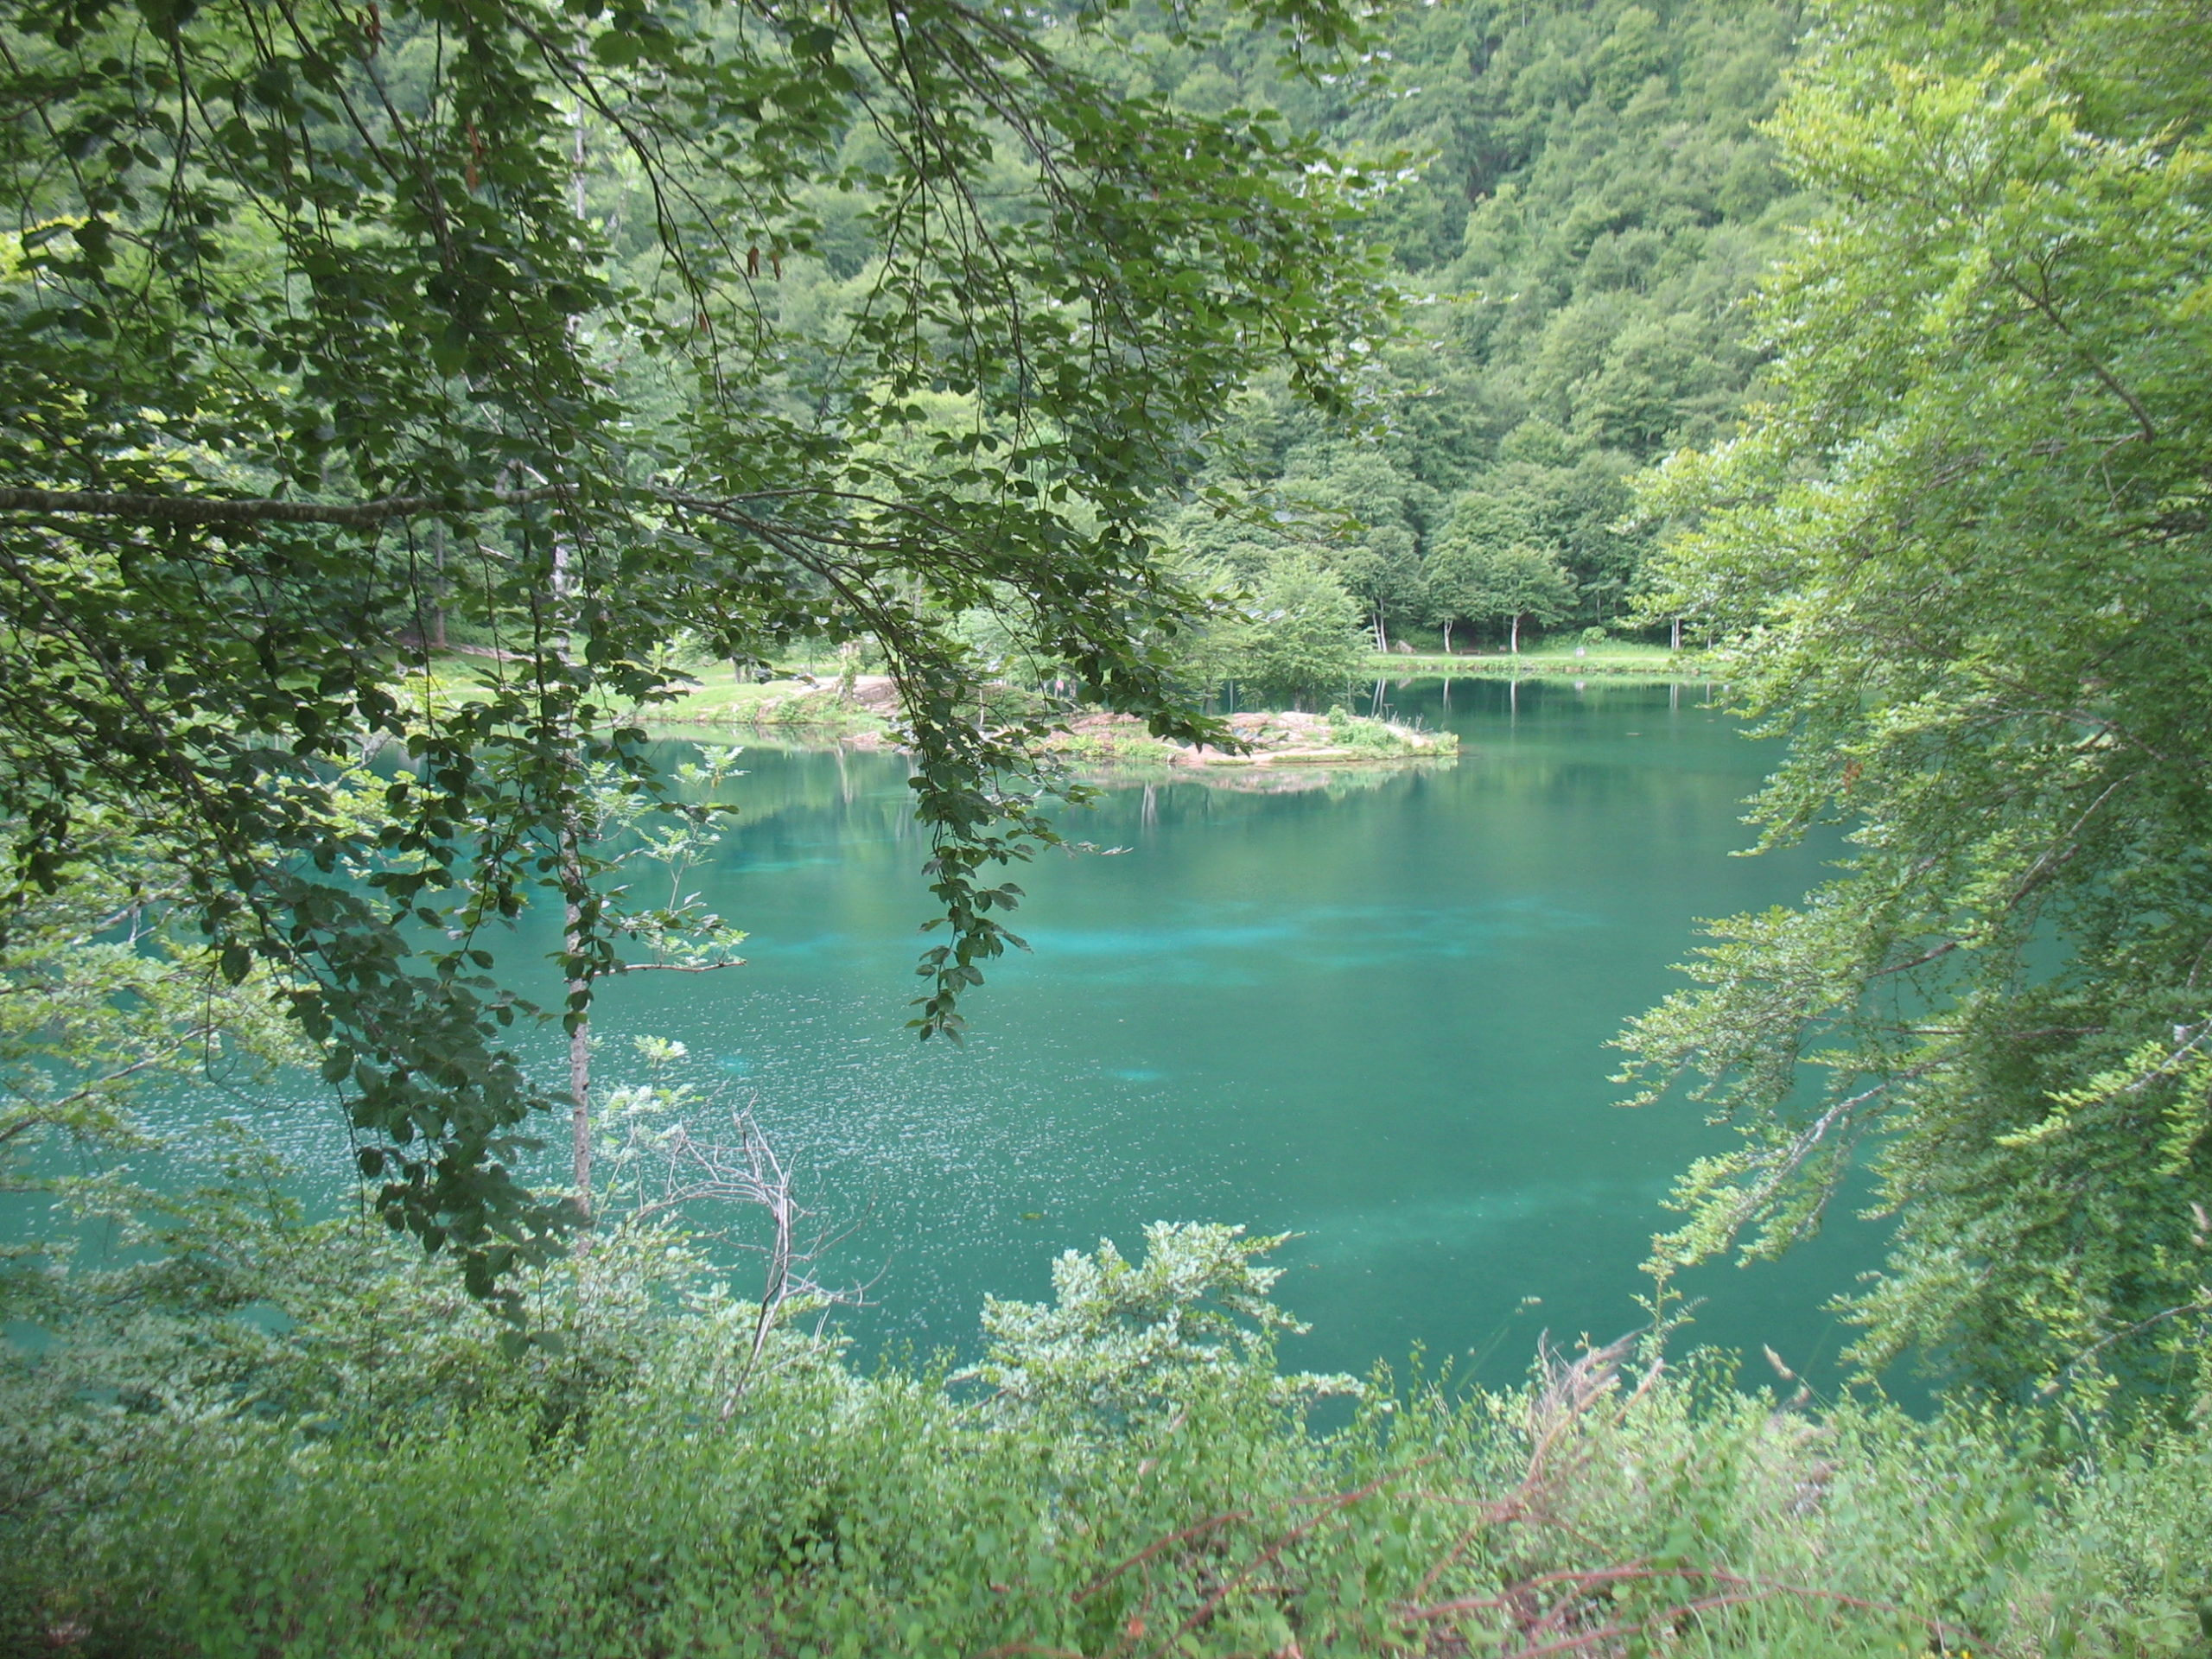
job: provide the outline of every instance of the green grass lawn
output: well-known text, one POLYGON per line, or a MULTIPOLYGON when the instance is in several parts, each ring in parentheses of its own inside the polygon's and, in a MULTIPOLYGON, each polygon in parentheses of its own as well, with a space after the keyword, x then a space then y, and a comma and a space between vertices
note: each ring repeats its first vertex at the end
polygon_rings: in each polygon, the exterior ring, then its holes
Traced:
MULTIPOLYGON (((679 697, 639 710, 641 718, 680 723, 743 724, 764 703, 791 699, 818 689, 796 678, 781 677, 761 683, 748 676, 741 679, 728 663, 720 663, 689 671, 696 685, 679 697)), ((432 697, 442 702, 461 702, 480 696, 482 680, 499 666, 492 658, 454 652, 434 658, 426 687, 432 697)), ((426 684, 423 676, 410 674, 402 684, 416 688, 418 696, 426 684)))
POLYGON ((1440 652, 1373 653, 1367 659, 1367 671, 1386 677, 1417 676, 1669 675, 1698 676, 1705 671, 1700 652, 1675 652, 1664 646, 1637 641, 1611 640, 1584 647, 1571 635, 1522 650, 1516 656, 1495 648, 1445 655, 1440 652))
POLYGON ((795 679, 782 678, 760 683, 748 677, 741 680, 728 663, 689 671, 696 685, 682 696, 656 708, 664 715, 683 717, 724 716, 741 713, 769 699, 791 696, 810 689, 795 679))

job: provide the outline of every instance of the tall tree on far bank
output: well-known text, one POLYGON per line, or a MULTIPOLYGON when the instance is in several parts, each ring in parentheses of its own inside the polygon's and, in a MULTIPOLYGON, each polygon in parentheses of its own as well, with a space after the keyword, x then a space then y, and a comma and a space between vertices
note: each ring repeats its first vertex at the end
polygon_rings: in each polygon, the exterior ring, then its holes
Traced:
POLYGON ((1576 585, 1554 548, 1542 544, 1535 515, 1523 499, 1474 490, 1458 499, 1428 565, 1426 594, 1430 620, 1444 630, 1446 651, 1450 652, 1452 631, 1459 620, 1504 625, 1510 651, 1517 655, 1522 622, 1530 619, 1548 626, 1569 615, 1576 600, 1576 585))
POLYGON ((1427 590, 1431 620, 1442 629, 1446 652, 1452 652, 1453 631, 1461 621, 1503 624, 1510 653, 1517 655, 1522 621, 1554 624, 1567 615, 1574 601, 1573 583, 1551 553, 1521 542, 1497 550, 1462 543, 1446 546, 1431 561, 1427 590))
POLYGON ((2159 0, 2140 6, 1840 6, 1777 126, 1799 176, 1838 205, 1770 285, 1762 310, 1772 389, 1735 442, 1671 461, 1647 490, 1646 512, 1678 526, 1649 615, 1677 615, 1729 652, 1737 702, 1791 742, 1758 805, 1770 843, 1827 822, 1852 825, 1850 854, 1802 906, 1719 923, 1686 991, 1639 1020, 1626 1039, 1647 1100, 1679 1077, 1736 1125, 1744 1145, 1693 1168, 1679 1193, 1690 1220, 1660 1247, 1662 1263, 1779 1249, 1813 1230, 1862 1159, 1897 1231, 1887 1268, 1847 1304, 1872 1367, 1915 1347, 1998 1382, 2169 1378, 2204 1355, 2212 1109, 2212 39, 2199 7, 2159 0))

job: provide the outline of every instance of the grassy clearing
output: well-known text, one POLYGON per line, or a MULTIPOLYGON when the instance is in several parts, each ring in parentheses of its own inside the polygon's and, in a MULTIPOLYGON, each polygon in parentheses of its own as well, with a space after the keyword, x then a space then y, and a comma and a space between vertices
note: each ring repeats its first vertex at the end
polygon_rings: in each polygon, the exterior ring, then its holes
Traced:
MULTIPOLYGON (((880 734, 888 728, 880 708, 887 702, 880 677, 862 679, 855 696, 840 696, 837 680, 791 675, 763 682, 738 676, 728 664, 691 671, 695 686, 680 696, 626 712, 644 724, 738 729, 784 728, 823 732, 834 735, 880 734)), ((427 699, 434 705, 462 702, 480 696, 484 681, 499 673, 500 663, 495 657, 455 652, 435 658, 428 673, 410 672, 400 684, 399 695, 410 699, 427 699)))
POLYGON ((889 736, 891 698, 880 677, 864 679, 853 688, 842 688, 838 680, 796 675, 764 681, 737 676, 727 664, 691 671, 697 683, 683 696, 636 711, 636 717, 647 726, 731 731, 802 734, 812 738, 880 741, 889 736))
POLYGON ((1584 647, 1567 639, 1512 654, 1502 651, 1444 654, 1440 652, 1373 653, 1367 659, 1367 671, 1386 679, 1414 677, 1497 677, 1656 676, 1694 678, 1710 677, 1710 669, 1702 654, 1631 641, 1615 641, 1584 647))

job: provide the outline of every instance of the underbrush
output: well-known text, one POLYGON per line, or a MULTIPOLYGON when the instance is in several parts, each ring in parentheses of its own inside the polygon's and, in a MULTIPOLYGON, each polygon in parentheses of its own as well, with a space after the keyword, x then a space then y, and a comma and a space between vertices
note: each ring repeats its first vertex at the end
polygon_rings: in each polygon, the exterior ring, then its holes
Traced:
POLYGON ((9 1373, 0 1594, 10 1651, 116 1656, 936 1655, 1404 1654, 2179 1655, 2205 1652, 2199 1599, 2212 1591, 2212 1456, 2197 1428, 1958 1406, 1919 1422, 1875 1400, 1814 1408, 1739 1390, 1713 1356, 1675 1364, 1630 1346, 1540 1357, 1527 1388, 1500 1394, 1427 1375, 1351 1379, 1280 1376, 1267 1241, 1217 1227, 1154 1227, 1137 1264, 1106 1248, 1058 1263, 1056 1304, 989 1303, 977 1367, 861 1370, 797 1308, 758 1346, 756 1314, 677 1233, 620 1228, 527 1282, 527 1336, 462 1297, 444 1270, 356 1227, 230 1214, 131 1268, 31 1286, 46 1346, 16 1350, 9 1373), (1350 1393, 1349 1422, 1314 1428, 1313 1402, 1350 1393))

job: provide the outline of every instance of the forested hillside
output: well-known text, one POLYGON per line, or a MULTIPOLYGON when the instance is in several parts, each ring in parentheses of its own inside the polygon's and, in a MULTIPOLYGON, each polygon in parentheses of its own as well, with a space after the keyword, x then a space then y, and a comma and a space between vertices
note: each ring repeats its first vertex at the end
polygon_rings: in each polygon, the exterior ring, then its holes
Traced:
POLYGON ((1397 181, 1372 207, 1403 298, 1404 337, 1369 342, 1358 374, 1365 430, 1315 420, 1262 390, 1234 425, 1241 454, 1205 480, 1262 518, 1218 521, 1201 505, 1175 521, 1185 543, 1248 580, 1301 558, 1337 575, 1384 636, 1463 623, 1500 639, 1515 613, 1578 627, 1620 619, 1650 550, 1649 532, 1627 527, 1629 474, 1681 445, 1707 443, 1730 429, 1756 365, 1741 307, 1784 231, 1813 211, 1755 128, 1775 107, 1800 21, 1796 6, 1471 3, 1394 13, 1365 75, 1328 86, 1280 83, 1247 46, 1200 50, 1150 41, 1150 79, 1180 105, 1204 111, 1265 99, 1397 181))

